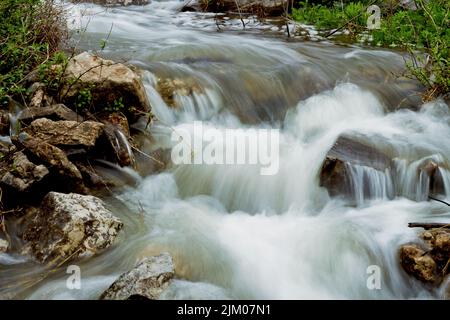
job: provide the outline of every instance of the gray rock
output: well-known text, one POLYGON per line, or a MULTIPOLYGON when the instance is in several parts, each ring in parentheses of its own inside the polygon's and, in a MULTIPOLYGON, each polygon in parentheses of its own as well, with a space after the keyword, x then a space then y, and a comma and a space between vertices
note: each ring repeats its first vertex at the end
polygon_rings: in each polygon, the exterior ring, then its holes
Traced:
POLYGON ((1 178, 1 183, 11 188, 16 191, 21 192, 27 192, 34 186, 41 181, 44 177, 48 175, 49 173, 48 169, 43 165, 37 165, 31 162, 26 156, 23 152, 18 152, 13 155, 11 165, 5 168, 7 170, 0 170, 2 171, 6 171, 1 178))
POLYGON ((23 148, 29 153, 40 160, 44 164, 52 171, 60 175, 74 179, 77 181, 82 179, 82 175, 75 165, 70 161, 62 150, 52 145, 41 139, 33 137, 25 132, 21 132, 17 137, 12 138, 13 143, 20 149, 23 148))
POLYGON ((78 115, 73 111, 62 104, 57 104, 47 107, 27 108, 22 111, 19 117, 19 120, 27 124, 31 123, 34 120, 40 118, 45 118, 56 121, 58 120, 83 121, 82 117, 78 115))
POLYGON ((68 194, 49 192, 43 200, 40 207, 28 209, 24 230, 22 237, 26 242, 23 252, 32 254, 40 263, 62 261, 82 256, 91 256, 111 246, 123 226, 122 222, 109 211, 101 200, 93 196, 88 196, 72 193, 68 194))
POLYGON ((23 130, 34 137, 56 146, 68 146, 72 147, 74 146, 93 147, 101 134, 102 134, 104 125, 98 122, 90 121, 79 122, 75 121, 53 121, 45 118, 41 118, 33 121, 30 126, 23 130))
POLYGON ((174 276, 174 268, 171 256, 167 253, 163 253, 158 256, 149 257, 140 262, 135 268, 123 274, 101 295, 100 299, 109 300, 122 300, 131 299, 134 297, 140 297, 155 300, 159 298, 161 294, 169 285, 174 276))

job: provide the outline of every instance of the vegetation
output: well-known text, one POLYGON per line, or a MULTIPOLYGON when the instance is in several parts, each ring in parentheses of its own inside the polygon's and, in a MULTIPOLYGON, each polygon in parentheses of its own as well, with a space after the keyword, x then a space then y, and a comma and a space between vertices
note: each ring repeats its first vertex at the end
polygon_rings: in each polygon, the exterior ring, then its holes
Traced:
POLYGON ((334 29, 344 27, 349 30, 351 36, 356 37, 364 32, 371 36, 367 37, 372 45, 398 47, 408 51, 412 57, 406 64, 411 76, 417 79, 428 88, 425 98, 427 100, 440 95, 448 95, 450 91, 450 76, 449 53, 450 34, 449 21, 450 3, 446 0, 414 0, 415 10, 407 9, 401 6, 399 1, 386 2, 374 1, 346 2, 342 5, 340 1, 315 1, 311 3, 307 0, 298 4, 298 8, 293 10, 293 18, 304 23, 313 24, 320 29, 334 29), (376 3, 381 7, 381 29, 367 30, 367 24, 368 15, 366 11, 368 5, 376 3))
POLYGON ((61 61, 60 46, 67 37, 66 24, 60 7, 54 4, 54 0, 1 0, 0 5, 0 46, 0 107, 5 107, 10 98, 24 103, 27 98, 27 89, 25 85, 27 75, 41 66, 43 72, 42 66, 56 60, 61 61))

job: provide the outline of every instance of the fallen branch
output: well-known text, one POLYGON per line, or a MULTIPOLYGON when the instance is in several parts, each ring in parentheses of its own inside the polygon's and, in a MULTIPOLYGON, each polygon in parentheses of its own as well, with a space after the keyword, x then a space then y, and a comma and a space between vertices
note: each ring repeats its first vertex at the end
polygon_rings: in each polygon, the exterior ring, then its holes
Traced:
POLYGON ((432 196, 428 196, 429 199, 437 201, 447 205, 448 206, 450 206, 450 203, 447 202, 433 197, 432 196))
POLYGON ((408 227, 412 228, 421 227, 419 228, 424 228, 425 230, 439 228, 450 229, 450 223, 425 223, 411 222, 413 223, 408 223, 408 227))

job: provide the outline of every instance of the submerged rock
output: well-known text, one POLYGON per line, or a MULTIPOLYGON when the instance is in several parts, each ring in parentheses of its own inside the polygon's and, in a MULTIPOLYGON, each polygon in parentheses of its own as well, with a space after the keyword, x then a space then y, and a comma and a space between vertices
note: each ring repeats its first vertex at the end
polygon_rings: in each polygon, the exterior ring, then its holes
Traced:
POLYGON ((158 80, 156 88, 159 93, 166 104, 170 107, 176 108, 181 106, 178 105, 175 96, 190 96, 196 93, 202 93, 203 91, 201 87, 192 78, 182 79, 177 78, 173 79, 165 78, 167 79, 160 79, 158 80))
POLYGON ((78 121, 82 121, 83 118, 73 111, 62 104, 56 104, 48 107, 27 108, 22 111, 18 119, 22 122, 26 124, 30 123, 34 120, 40 118, 46 118, 54 121, 61 120, 78 121))
POLYGON ((167 253, 163 253, 159 255, 147 258, 137 264, 135 268, 121 275, 100 297, 100 299, 107 300, 123 300, 140 298, 141 299, 148 299, 155 300, 159 298, 161 294, 169 285, 174 276, 174 268, 171 256, 167 253))
POLYGON ((150 106, 147 99, 145 89, 137 73, 121 63, 116 63, 85 52, 83 52, 70 60, 65 71, 65 78, 69 83, 62 89, 64 100, 75 102, 80 90, 85 89, 89 90, 92 100, 91 102, 99 112, 101 108, 109 108, 118 104, 122 106, 124 112, 131 114, 136 110, 143 112, 150 112, 150 106))
POLYGON ((71 193, 67 194, 50 192, 43 200, 39 208, 28 208, 24 231, 22 237, 26 242, 24 252, 30 253, 41 263, 75 258, 81 256, 90 256, 112 245, 119 232, 124 224, 106 208, 101 200, 95 197, 71 193))
POLYGON ((74 146, 93 147, 100 136, 102 134, 104 125, 98 122, 88 121, 81 122, 60 120, 62 121, 53 121, 45 118, 41 118, 33 121, 30 126, 25 129, 25 131, 34 137, 56 146, 74 146))

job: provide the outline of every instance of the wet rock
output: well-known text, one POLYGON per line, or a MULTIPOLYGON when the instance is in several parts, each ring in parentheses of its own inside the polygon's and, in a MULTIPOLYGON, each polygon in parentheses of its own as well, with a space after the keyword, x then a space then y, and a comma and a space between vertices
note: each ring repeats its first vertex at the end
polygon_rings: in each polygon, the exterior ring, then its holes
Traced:
POLYGON ((157 256, 146 258, 142 261, 133 269, 123 274, 101 295, 100 299, 105 300, 123 300, 132 299, 138 297, 142 299, 146 298, 149 299, 154 300, 158 299, 162 292, 167 288, 174 276, 174 268, 172 259, 170 255, 166 253, 163 253, 157 256))
POLYGON ((445 196, 445 190, 444 181, 441 173, 439 169, 441 165, 430 159, 425 162, 419 167, 419 173, 424 172, 429 178, 429 190, 431 194, 444 194, 445 196))
MULTIPOLYGON (((450 259, 450 230, 444 229, 432 229, 422 233, 421 237, 430 248, 431 248, 430 255, 436 263, 438 271, 440 272, 444 270, 447 264, 450 259)), ((450 269, 445 271, 450 273, 450 269)))
POLYGON ((72 0, 72 2, 77 3, 92 3, 107 6, 120 6, 139 5, 146 5, 150 3, 150 0, 72 0))
POLYGON ((22 237, 26 242, 24 252, 32 254, 37 260, 44 263, 89 256, 97 253, 111 246, 123 226, 122 222, 109 211, 101 200, 95 197, 71 193, 67 194, 50 192, 43 200, 39 208, 28 209, 26 223, 22 237))
POLYGON ((437 280, 437 268, 435 262, 429 254, 424 250, 415 244, 410 244, 404 245, 400 248, 400 258, 401 264, 404 270, 409 274, 413 276, 417 279, 424 282, 429 283, 435 283, 437 280))
POLYGON ((37 165, 31 162, 26 156, 23 152, 16 152, 12 157, 11 164, 6 167, 7 168, 3 167, 0 171, 2 174, 1 180, 1 184, 8 187, 13 190, 17 192, 26 192, 28 191, 46 177, 49 173, 48 169, 42 165, 37 165))
POLYGON ((177 95, 182 96, 189 96, 195 93, 202 93, 203 91, 201 87, 191 78, 183 79, 176 78, 172 79, 166 78, 168 79, 159 79, 156 88, 160 94, 162 98, 169 107, 179 107, 175 98, 177 95))
POLYGON ((108 185, 108 183, 102 176, 98 174, 94 168, 88 164, 84 163, 80 161, 75 162, 75 164, 81 173, 83 177, 83 181, 85 182, 86 186, 92 188, 101 189, 108 185))
POLYGON ((133 166, 135 162, 134 155, 131 148, 131 145, 126 136, 121 129, 116 126, 110 125, 112 124, 107 124, 104 129, 104 133, 108 144, 109 145, 108 149, 112 151, 112 155, 107 155, 108 158, 115 158, 118 164, 122 166, 133 166))
POLYGON ((4 239, 0 239, 0 253, 3 253, 7 251, 9 246, 9 245, 8 241, 4 239))
POLYGON ((19 148, 24 148, 26 151, 45 165, 52 171, 62 176, 73 179, 75 183, 82 179, 81 174, 74 164, 70 161, 62 150, 38 138, 33 137, 25 132, 21 132, 17 137, 12 138, 13 143, 19 148))
POLYGON ((327 188, 331 196, 342 194, 349 194, 351 189, 349 176, 348 165, 357 165, 369 167, 377 170, 383 172, 391 166, 391 160, 384 154, 373 147, 344 136, 340 136, 327 154, 320 173, 320 185, 327 188))
POLYGON ((109 108, 119 102, 124 106, 124 112, 128 115, 133 114, 134 110, 145 112, 150 111, 150 106, 147 99, 144 87, 137 73, 121 63, 116 63, 85 52, 83 52, 70 60, 66 69, 65 74, 66 80, 72 85, 67 85, 62 89, 64 98, 69 104, 74 102, 81 89, 88 89, 92 97, 92 106, 93 104, 98 112, 103 108, 109 108))
POLYGON ((125 115, 122 114, 117 112, 112 112, 114 113, 109 113, 105 114, 101 117, 101 121, 105 124, 110 124, 116 127, 122 131, 127 137, 130 137, 130 132, 128 120, 125 115))
POLYGON ((8 111, 0 110, 0 135, 9 135, 10 127, 10 119, 8 111))
POLYGON ((25 109, 20 113, 19 120, 25 124, 29 124, 34 120, 40 118, 46 118, 50 120, 56 121, 60 120, 77 121, 83 121, 83 118, 73 111, 62 104, 56 104, 51 106, 46 107, 30 108, 25 109))
POLYGON ((95 146, 96 141, 102 133, 104 125, 98 122, 88 121, 81 122, 60 120, 62 121, 53 121, 45 118, 41 118, 33 121, 29 127, 27 127, 24 131, 28 133, 34 137, 56 146, 62 146, 71 147, 76 146, 91 147, 95 146))
POLYGON ((221 0, 203 1, 199 1, 191 1, 198 4, 187 3, 189 4, 185 5, 193 9, 201 8, 203 11, 214 12, 228 12, 235 13, 240 11, 243 12, 250 12, 256 14, 260 16, 273 16, 282 15, 288 7, 288 0, 237 0, 239 1, 231 0, 221 0))

